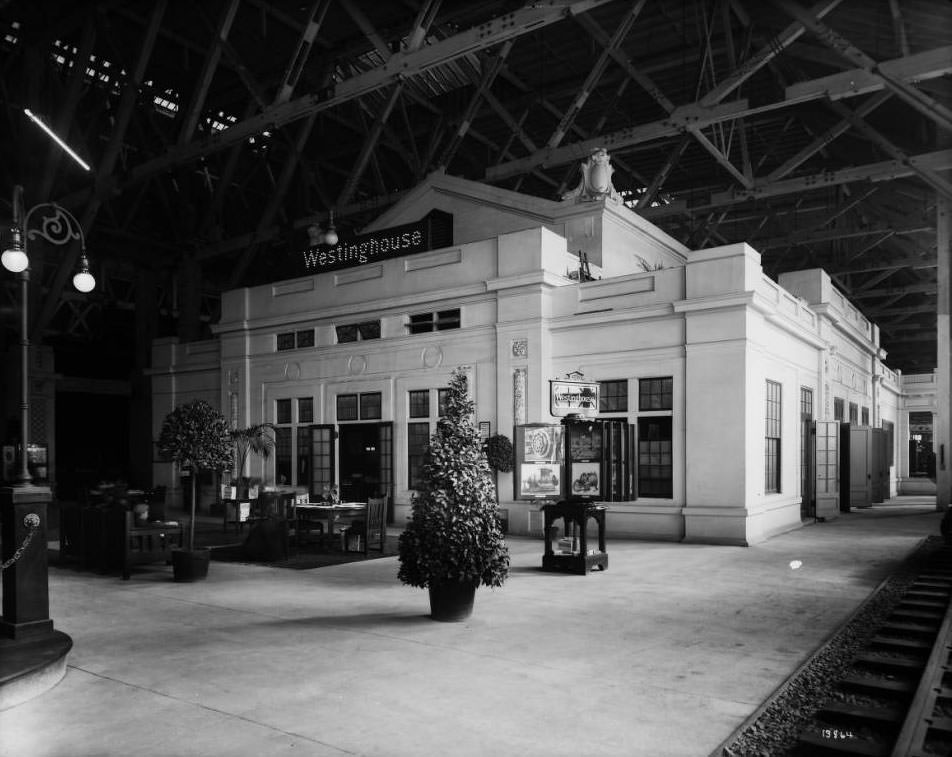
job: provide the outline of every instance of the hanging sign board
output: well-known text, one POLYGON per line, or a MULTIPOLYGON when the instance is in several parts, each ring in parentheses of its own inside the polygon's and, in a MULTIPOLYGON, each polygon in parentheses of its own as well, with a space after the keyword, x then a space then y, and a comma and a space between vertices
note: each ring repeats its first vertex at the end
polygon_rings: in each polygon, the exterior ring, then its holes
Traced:
POLYGON ((368 264, 453 245, 453 218, 451 214, 434 209, 419 221, 348 238, 341 238, 336 246, 324 245, 313 245, 301 250, 297 257, 295 276, 310 275, 368 264))
POLYGON ((550 380, 550 412, 553 417, 564 417, 568 415, 578 415, 585 418, 593 418, 597 416, 599 407, 599 386, 597 382, 592 382, 568 380, 550 380))

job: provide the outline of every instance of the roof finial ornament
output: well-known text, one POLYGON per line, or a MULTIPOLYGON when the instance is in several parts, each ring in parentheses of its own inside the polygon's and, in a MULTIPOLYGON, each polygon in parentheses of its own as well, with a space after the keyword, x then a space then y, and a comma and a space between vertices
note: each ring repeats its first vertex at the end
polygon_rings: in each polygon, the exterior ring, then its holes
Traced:
POLYGON ((609 199, 615 202, 621 202, 621 197, 612 184, 612 176, 614 169, 611 164, 610 157, 606 149, 600 147, 592 150, 590 156, 580 166, 582 174, 581 180, 576 188, 562 195, 562 201, 573 200, 578 203, 605 199, 609 199))

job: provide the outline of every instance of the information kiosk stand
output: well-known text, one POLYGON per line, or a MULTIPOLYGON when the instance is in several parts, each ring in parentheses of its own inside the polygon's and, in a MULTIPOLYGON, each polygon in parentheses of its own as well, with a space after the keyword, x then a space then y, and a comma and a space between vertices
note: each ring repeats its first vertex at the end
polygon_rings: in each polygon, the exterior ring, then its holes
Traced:
POLYGON ((563 571, 580 574, 585 574, 596 567, 606 571, 608 564, 605 536, 605 515, 606 507, 585 499, 574 498, 543 505, 544 521, 545 548, 542 564, 543 570, 563 571), (588 545, 587 526, 589 519, 593 519, 597 525, 597 549, 590 549, 588 545), (567 535, 554 544, 554 534, 558 532, 554 524, 560 518, 563 522, 563 533, 567 535))

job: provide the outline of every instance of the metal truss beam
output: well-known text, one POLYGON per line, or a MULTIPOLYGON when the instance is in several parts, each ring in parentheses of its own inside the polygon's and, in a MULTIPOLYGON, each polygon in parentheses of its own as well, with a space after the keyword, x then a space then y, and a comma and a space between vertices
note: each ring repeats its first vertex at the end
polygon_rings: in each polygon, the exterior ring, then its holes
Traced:
MULTIPOLYGON (((601 147, 617 151, 657 139, 676 136, 688 130, 689 126, 699 129, 721 122, 778 110, 821 98, 840 99, 883 89, 882 83, 870 88, 856 89, 847 72, 832 82, 826 82, 830 77, 788 86, 783 100, 752 106, 744 99, 721 103, 709 104, 707 96, 692 104, 680 106, 666 118, 616 131, 598 138, 589 139, 552 149, 543 148, 528 156, 488 168, 485 174, 486 181, 495 182, 537 167, 551 167, 586 158, 594 148, 601 147)), ((880 64, 879 70, 893 72, 892 63, 904 79, 920 80, 939 77, 952 70, 952 45, 880 64)))
POLYGON ((861 166, 852 167, 757 185, 750 190, 736 188, 712 194, 709 202, 690 206, 682 200, 664 205, 647 208, 639 213, 649 219, 685 213, 706 212, 713 208, 755 200, 798 193, 862 181, 888 181, 916 175, 916 169, 912 166, 927 166, 936 172, 952 168, 952 150, 941 150, 933 152, 910 156, 907 161, 889 160, 861 166))
POLYGON ((536 4, 505 14, 486 23, 413 51, 395 53, 383 65, 341 81, 330 91, 312 93, 267 107, 260 113, 246 119, 211 137, 171 148, 163 155, 133 167, 122 183, 123 187, 136 183, 178 164, 186 163, 219 151, 270 129, 275 129, 314 113, 329 109, 473 53, 515 38, 613 1, 609 0, 552 0, 547 3, 536 4))
POLYGON ((811 31, 816 38, 848 62, 868 72, 912 107, 944 129, 952 131, 952 110, 926 95, 914 86, 892 76, 881 68, 880 64, 852 43, 824 24, 808 10, 789 0, 770 0, 773 4, 782 9, 798 22, 811 31))

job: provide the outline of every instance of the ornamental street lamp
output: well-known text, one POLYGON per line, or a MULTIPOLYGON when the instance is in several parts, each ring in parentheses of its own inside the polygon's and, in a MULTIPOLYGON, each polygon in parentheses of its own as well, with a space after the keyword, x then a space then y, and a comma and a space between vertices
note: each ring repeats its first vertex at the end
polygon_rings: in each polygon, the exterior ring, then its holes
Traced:
POLYGON ((32 481, 29 471, 27 454, 29 438, 29 338, 28 293, 29 271, 28 243, 39 237, 54 245, 66 245, 78 240, 81 246, 79 269, 73 278, 73 283, 78 292, 89 293, 95 286, 95 279, 90 272, 85 246, 85 238, 81 225, 71 213, 55 203, 40 203, 23 213, 23 187, 18 185, 14 188, 13 201, 13 220, 10 245, 3 251, 0 261, 4 268, 19 275, 21 287, 21 320, 20 324, 21 348, 21 443, 20 468, 16 480, 17 485, 26 486, 32 481), (29 224, 36 220, 35 229, 29 224))

